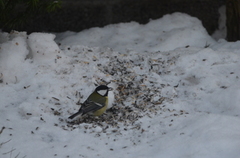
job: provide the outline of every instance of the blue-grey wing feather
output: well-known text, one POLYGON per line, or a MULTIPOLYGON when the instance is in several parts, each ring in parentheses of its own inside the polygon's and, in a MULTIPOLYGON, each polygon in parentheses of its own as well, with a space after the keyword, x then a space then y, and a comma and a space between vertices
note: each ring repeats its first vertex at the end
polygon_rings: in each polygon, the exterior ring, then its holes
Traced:
POLYGON ((87 114, 86 113, 95 111, 100 109, 105 105, 102 105, 102 104, 87 100, 83 103, 81 110, 83 113, 83 114, 87 114))

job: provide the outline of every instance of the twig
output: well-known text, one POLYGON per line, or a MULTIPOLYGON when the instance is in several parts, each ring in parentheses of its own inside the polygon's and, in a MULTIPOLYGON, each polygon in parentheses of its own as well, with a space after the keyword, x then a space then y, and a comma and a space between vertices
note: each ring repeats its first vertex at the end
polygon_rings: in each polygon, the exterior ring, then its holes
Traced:
POLYGON ((14 157, 17 158, 19 156, 20 152, 14 157))
POLYGON ((11 153, 12 155, 12 152, 16 150, 17 149, 13 149, 9 151, 2 154, 5 155, 11 153))
POLYGON ((60 101, 58 98, 54 97, 51 98, 57 101, 60 101))
POLYGON ((17 76, 15 76, 15 81, 16 79, 15 85, 18 81, 17 76))
POLYGON ((10 141, 12 140, 10 138, 9 140, 0 144, 0 149, 1 147, 1 146, 9 142, 10 141))
POLYGON ((1 73, 0 79, 0 83, 4 82, 3 81, 3 74, 1 73))
POLYGON ((0 131, 0 134, 2 134, 2 133, 5 128, 4 125, 0 131))

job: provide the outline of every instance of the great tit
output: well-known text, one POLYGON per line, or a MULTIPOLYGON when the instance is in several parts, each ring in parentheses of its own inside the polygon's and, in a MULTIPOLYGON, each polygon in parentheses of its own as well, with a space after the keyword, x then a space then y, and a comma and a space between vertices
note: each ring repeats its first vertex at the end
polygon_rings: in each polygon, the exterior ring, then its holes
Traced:
POLYGON ((108 92, 112 90, 113 89, 105 85, 99 85, 95 90, 87 99, 82 105, 78 112, 70 116, 69 119, 72 119, 79 115, 83 115, 89 113, 93 113, 93 115, 98 116, 102 115, 106 110, 108 105, 108 92))

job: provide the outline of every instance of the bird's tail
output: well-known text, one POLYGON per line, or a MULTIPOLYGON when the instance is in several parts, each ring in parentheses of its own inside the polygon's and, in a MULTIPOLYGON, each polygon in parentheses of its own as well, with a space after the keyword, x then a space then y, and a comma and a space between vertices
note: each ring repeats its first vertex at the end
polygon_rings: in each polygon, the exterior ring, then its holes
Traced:
POLYGON ((82 111, 78 111, 78 112, 74 114, 67 118, 72 119, 79 115, 82 115, 82 111))

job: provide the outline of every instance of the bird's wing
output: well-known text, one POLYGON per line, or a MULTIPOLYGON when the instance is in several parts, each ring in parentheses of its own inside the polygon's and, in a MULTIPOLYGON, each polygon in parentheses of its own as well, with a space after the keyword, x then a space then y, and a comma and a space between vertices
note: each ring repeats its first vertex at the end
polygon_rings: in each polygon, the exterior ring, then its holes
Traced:
POLYGON ((87 100, 87 101, 84 102, 81 109, 84 115, 85 114, 89 112, 93 112, 100 109, 105 105, 103 104, 101 104, 97 102, 87 100))

